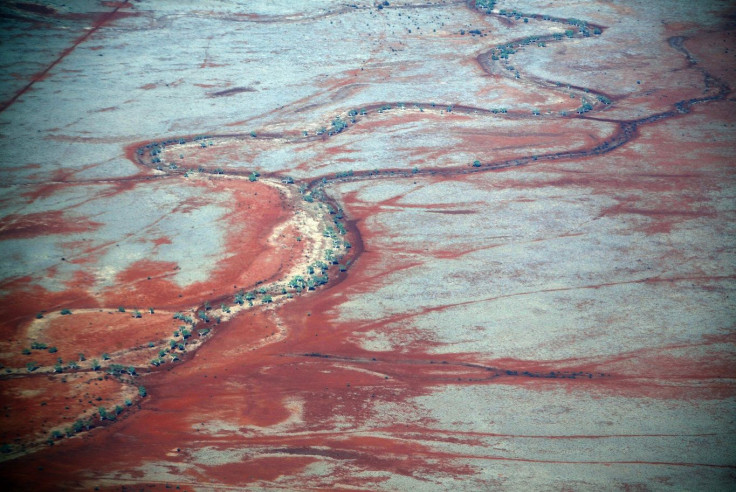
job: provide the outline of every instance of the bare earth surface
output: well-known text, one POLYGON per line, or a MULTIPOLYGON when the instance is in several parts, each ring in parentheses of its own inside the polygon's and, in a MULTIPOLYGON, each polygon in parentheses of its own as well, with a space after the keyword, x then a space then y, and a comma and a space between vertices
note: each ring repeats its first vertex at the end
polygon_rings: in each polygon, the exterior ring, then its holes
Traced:
POLYGON ((736 12, 727 1, 496 1, 370 1, 56 1, 4 3, 0 7, 0 471, 4 490, 314 490, 733 490, 736 485, 736 116, 736 12))

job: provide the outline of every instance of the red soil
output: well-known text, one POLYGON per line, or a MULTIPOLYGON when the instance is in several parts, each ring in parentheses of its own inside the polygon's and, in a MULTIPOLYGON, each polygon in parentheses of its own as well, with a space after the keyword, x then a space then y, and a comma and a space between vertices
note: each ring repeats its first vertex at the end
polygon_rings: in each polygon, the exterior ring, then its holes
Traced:
POLYGON ((35 237, 40 235, 59 234, 68 234, 84 232, 92 232, 102 225, 101 223, 79 218, 73 218, 67 217, 63 211, 49 211, 22 215, 12 214, 3 218, 3 224, 0 228, 0 240, 35 237))
MULTIPOLYGON (((399 408, 411 406, 411 399, 450 385, 506 384, 539 391, 563 388, 569 391, 649 399, 723 398, 735 396, 733 386, 718 379, 736 371, 732 350, 733 337, 696 339, 688 344, 654 347, 610 357, 567 360, 487 359, 484 354, 464 353, 432 356, 433 342, 415 341, 389 352, 371 353, 354 342, 377 323, 399 325, 414 314, 404 313, 375 320, 341 321, 335 307, 384 283, 386 275, 415 264, 415 259, 386 259, 387 251, 374 247, 389 231, 367 220, 394 207, 412 207, 394 199, 376 204, 360 203, 355 192, 342 198, 346 211, 361 227, 352 253, 359 258, 350 271, 315 294, 304 295, 271 311, 256 309, 219 326, 218 333, 187 362, 147 377, 150 397, 142 402, 142 409, 116 425, 0 467, 4 475, 13 475, 8 486, 19 487, 31 481, 45 488, 84 486, 80 477, 117 475, 118 480, 140 486, 151 478, 139 479, 147 465, 167 460, 183 482, 222 483, 242 487, 299 473, 318 460, 330 467, 334 482, 370 488, 382 482, 382 477, 354 479, 350 471, 377 471, 415 477, 442 471, 456 478, 475 471, 458 460, 475 457, 439 451, 416 441, 464 442, 460 432, 449 437, 425 432, 431 421, 402 422, 403 415, 380 415, 374 402, 389 402, 399 408), (214 454, 215 460, 196 458, 200 450, 214 454), (379 428, 365 428, 367 422, 383 422, 379 428), (115 449, 114 461, 105 451, 115 449), (36 477, 41 465, 45 477, 36 477), (131 478, 119 475, 125 469, 131 478)), ((602 215, 646 216, 650 223, 629 219, 624 225, 653 235, 668 232, 687 220, 713 218, 717 212, 706 206, 708 193, 719 188, 719 179, 734 172, 723 164, 732 147, 730 139, 700 143, 696 134, 686 141, 677 135, 701 122, 700 132, 708 133, 708 125, 729 122, 732 101, 695 108, 687 120, 674 120, 640 129, 637 142, 605 156, 578 160, 579 168, 564 162, 545 162, 543 170, 532 165, 520 174, 499 174, 492 187, 584 188, 619 201, 602 215)), ((248 209, 255 184, 224 181, 215 186, 228 187, 243 201, 226 220, 231 228, 227 251, 250 251, 226 258, 207 282, 177 289, 166 277, 173 264, 136 264, 117 278, 127 291, 107 294, 106 302, 128 305, 183 305, 232 293, 230 285, 247 286, 281 272, 295 256, 263 243, 268 230, 287 215, 277 191, 259 190, 258 206, 248 209), (255 221, 257 233, 243 225, 255 221), (171 301, 171 292, 181 292, 182 297, 171 301)), ((524 148, 530 141, 506 135, 507 147, 524 148)), ((473 176, 436 176, 436 180, 473 180, 473 176)), ((465 145, 478 149, 483 140, 470 136, 465 145)), ((691 283, 708 284, 709 277, 686 279, 691 283)), ((377 130, 381 123, 365 124, 365 131, 377 130)), ((558 122, 569 139, 579 138, 558 122)), ((582 144, 590 147, 598 137, 593 135, 582 144)), ((641 282, 671 282, 654 278, 641 282)))
POLYGON ((60 310, 67 307, 90 308, 98 307, 98 302, 86 289, 72 287, 60 292, 49 291, 38 285, 27 277, 7 281, 1 285, 10 293, 2 297, 0 304, 0 316, 2 320, 0 324, 0 336, 10 337, 29 322, 41 310, 51 311, 60 310))
POLYGON ((81 373, 72 375, 39 375, 25 378, 0 380, 0 393, 3 404, 3 414, 0 418, 0 442, 19 445, 42 439, 51 438, 50 431, 55 428, 64 429, 80 418, 91 418, 98 424, 97 408, 102 407, 112 411, 116 404, 122 404, 122 396, 123 386, 116 380, 105 376, 101 373, 81 373))
MULTIPOLYGON (((8 425, 3 427, 4 442, 18 439, 15 447, 42 438, 50 428, 75 421, 85 409, 106 405, 122 404, 118 381, 97 382, 98 373, 85 371, 93 357, 102 360, 101 353, 112 353, 114 362, 147 366, 159 349, 146 346, 170 337, 181 323, 159 307, 187 308, 210 300, 216 308, 220 300, 232 305, 232 294, 243 288, 250 289, 259 281, 268 282, 282 275, 298 261, 311 240, 296 241, 297 232, 292 226, 286 227, 274 243, 269 242, 274 227, 290 217, 293 206, 279 189, 258 182, 252 183, 245 180, 217 179, 197 181, 191 185, 202 187, 203 194, 213 191, 231 197, 231 210, 220 222, 210 225, 226 231, 224 250, 208 281, 180 287, 173 282, 170 275, 179 266, 171 262, 140 261, 117 275, 115 286, 104 291, 101 296, 95 293, 95 276, 80 270, 63 292, 47 292, 27 278, 10 280, 3 287, 9 291, 2 302, 3 328, 8 340, 3 343, 4 365, 24 371, 25 364, 32 361, 48 369, 61 359, 67 373, 55 376, 38 374, 3 381, 4 401, 8 402, 8 425), (19 392, 27 385, 48 394, 46 405, 35 407, 35 399, 24 398, 19 392), (21 349, 30 348, 32 341, 42 342, 56 351, 32 350, 30 355, 21 355, 21 349), (83 372, 68 372, 67 363, 80 360, 80 353, 84 352, 87 362, 78 362, 83 372), (34 319, 42 307, 55 313, 38 320, 34 319), (73 314, 64 316, 57 313, 62 307, 71 309, 73 314), (87 311, 81 309, 97 307, 99 302, 110 308, 87 311), (27 421, 23 426, 18 424, 19 415, 25 415, 27 421), (140 309, 141 318, 132 317, 135 308, 140 309), (92 403, 84 395, 93 388, 92 403), (117 312, 116 306, 126 306, 127 312, 117 312), (156 308, 155 314, 148 313, 148 306, 156 308), (63 384, 62 391, 55 388, 63 384)), ((39 215, 29 218, 15 218, 10 223, 9 234, 19 237, 34 230, 46 232, 39 223, 68 224, 65 230, 51 230, 60 234, 88 229, 89 225, 83 221, 62 221, 60 214, 39 215)), ((249 422, 259 425, 270 423, 279 414, 264 406, 261 419, 253 409, 249 422)), ((242 334, 261 340, 272 333, 260 333, 249 325, 242 327, 242 334)), ((202 204, 191 201, 181 205, 180 209, 195 208, 202 204)), ((170 238, 156 238, 153 242, 158 246, 170 243, 170 238)), ((108 193, 117 193, 133 185, 122 184, 108 193)))
MULTIPOLYGON (((297 233, 291 229, 286 229, 277 244, 267 244, 274 226, 289 218, 291 206, 279 190, 259 182, 253 183, 241 180, 218 179, 211 181, 197 181, 189 185, 201 187, 204 194, 216 191, 219 196, 229 196, 234 207, 220 222, 210 226, 226 231, 224 250, 210 252, 222 256, 213 266, 209 281, 182 286, 177 285, 172 278, 180 266, 172 262, 139 261, 118 274, 116 284, 100 293, 94 292, 95 280, 93 276, 79 272, 62 292, 47 291, 29 278, 10 279, 2 285, 8 293, 3 296, 0 311, 3 316, 0 327, 10 332, 42 310, 54 311, 64 308, 126 307, 144 309, 150 307, 180 309, 230 296, 242 288, 250 288, 257 282, 272 279, 291 264, 293 257, 298 257, 308 241, 296 242, 297 233)), ((70 218, 61 211, 9 217, 0 235, 11 237, 32 237, 39 234, 68 234, 89 231, 101 225, 85 218, 70 218)), ((84 242, 66 243, 66 247, 79 246, 78 258, 59 259, 79 264, 93 263, 99 244, 86 249, 84 242)), ((113 187, 97 194, 99 198, 125 192, 136 186, 136 180, 116 181, 113 187)), ((28 200, 50 195, 64 187, 60 185, 49 185, 28 194, 28 200)), ((187 207, 197 207, 209 201, 197 199, 182 203, 178 210, 186 213, 187 207)), ((153 243, 158 246, 171 242, 170 237, 153 238, 153 243)), ((52 268, 46 274, 52 278, 55 274, 52 268)))
POLYGON ((157 342, 170 336, 183 323, 172 318, 171 312, 160 312, 153 314, 141 309, 141 318, 133 318, 133 311, 121 312, 110 310, 99 310, 79 312, 64 316, 55 315, 54 318, 37 320, 31 325, 24 336, 16 339, 11 353, 18 354, 12 358, 12 366, 21 367, 31 359, 42 365, 53 366, 57 359, 61 358, 65 361, 76 361, 80 353, 86 354, 86 359, 101 358, 101 354, 117 352, 124 349, 144 346, 149 342, 157 342), (58 351, 50 354, 47 350, 34 351, 28 356, 19 354, 22 348, 30 347, 33 341, 42 342, 51 347, 56 347, 58 351))
MULTIPOLYGON (((301 251, 305 245, 296 241, 296 233, 287 230, 277 244, 271 246, 267 241, 275 225, 290 217, 289 205, 278 189, 259 182, 252 183, 244 180, 214 179, 197 182, 205 195, 210 190, 231 195, 233 208, 219 223, 210 226, 226 231, 225 253, 213 268, 209 280, 179 287, 171 278, 178 266, 169 262, 141 261, 131 266, 117 276, 118 283, 104 293, 105 305, 172 308, 183 308, 202 303, 206 300, 215 301, 226 298, 231 301, 230 296, 242 288, 249 289, 258 281, 267 281, 279 275, 301 251)), ((157 243, 165 243, 168 238, 156 238, 157 243)), ((196 205, 184 203, 183 207, 196 205)))

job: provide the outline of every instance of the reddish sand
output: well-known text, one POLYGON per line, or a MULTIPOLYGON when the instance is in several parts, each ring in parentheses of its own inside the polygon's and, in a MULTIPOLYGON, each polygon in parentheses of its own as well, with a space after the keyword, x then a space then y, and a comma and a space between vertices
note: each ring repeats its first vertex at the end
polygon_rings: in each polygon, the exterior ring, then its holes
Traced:
POLYGON ((23 367, 27 361, 33 360, 44 366, 53 366, 60 357, 64 362, 79 361, 79 354, 84 354, 86 359, 96 358, 100 360, 103 353, 113 353, 118 351, 146 346, 150 342, 158 342, 168 337, 183 323, 172 318, 172 312, 159 312, 152 314, 147 310, 140 310, 140 319, 133 316, 136 311, 119 312, 115 310, 76 311, 71 315, 61 316, 55 313, 54 318, 37 320, 30 324, 24 334, 13 341, 12 345, 4 348, 3 353, 13 354, 13 358, 3 360, 6 366, 23 367), (21 355, 21 349, 30 348, 33 341, 43 343, 49 347, 54 347, 58 350, 51 354, 48 350, 32 350, 31 355, 21 355))
MULTIPOLYGON (((206 196, 209 189, 231 194, 235 207, 217 224, 210 224, 226 231, 225 254, 212 268, 210 278, 205 282, 199 282, 179 287, 171 278, 178 266, 170 262, 140 261, 117 275, 116 284, 99 294, 90 290, 93 286, 94 276, 81 274, 62 292, 49 292, 26 278, 15 279, 2 286, 10 293, 3 297, 0 305, 1 325, 5 333, 11 333, 31 320, 41 310, 52 311, 67 308, 125 307, 143 310, 151 307, 176 310, 229 297, 242 288, 250 288, 258 281, 264 282, 274 278, 305 245, 296 241, 296 232, 286 230, 280 244, 269 245, 268 239, 274 226, 287 219, 291 213, 288 209, 292 207, 278 189, 261 183, 213 178, 196 182, 206 196)), ((40 225, 35 215, 19 217, 13 223, 31 224, 26 227, 13 229, 19 234, 25 231, 30 234, 33 228, 40 225)), ((59 228, 58 233, 71 234, 89 226, 82 220, 66 221, 63 229, 59 228)), ((115 189, 114 194, 133 185, 127 181, 115 189)), ((156 238, 156 244, 165 244, 169 238, 156 238)), ((184 204, 182 210, 195 204, 184 204)))
POLYGON ((232 194, 234 206, 220 224, 212 224, 212 227, 221 227, 227 232, 226 253, 216 264, 207 282, 197 282, 180 288, 168 278, 176 266, 167 262, 139 262, 118 275, 119 284, 104 293, 105 305, 154 306, 173 309, 195 305, 208 300, 214 302, 230 296, 242 288, 249 288, 258 281, 265 282, 275 277, 292 255, 293 247, 299 247, 295 237, 285 237, 281 240, 291 248, 286 249, 276 245, 268 245, 267 240, 274 226, 288 218, 291 213, 285 209, 289 206, 278 189, 258 182, 254 183, 238 180, 215 179, 196 182, 203 188, 202 193, 206 194, 208 189, 226 191, 232 194))
MULTIPOLYGON (((196 482, 237 487, 258 486, 323 466, 331 479, 320 486, 342 485, 370 489, 385 485, 387 473, 408 477, 449 475, 457 480, 478 471, 466 462, 477 457, 431 444, 435 442, 484 446, 483 432, 453 432, 420 415, 413 421, 379 413, 378 402, 409 409, 415 398, 456 386, 504 385, 541 392, 561 389, 569 394, 675 403, 691 399, 716 400, 735 397, 734 384, 721 378, 736 372, 732 336, 688 336, 687 341, 620 352, 616 355, 552 360, 495 359, 486 353, 457 352, 439 356, 432 353, 443 344, 418 337, 379 353, 362 348, 357 340, 379 325, 403 327, 394 336, 408 335, 410 317, 462 306, 463 300, 411 312, 344 321, 336 307, 385 286, 388 275, 436 258, 449 258, 475 250, 471 244, 449 251, 428 244, 426 257, 395 258, 380 246, 383 238, 402 233, 369 219, 394 210, 418 208, 397 198, 363 203, 355 191, 340 198, 350 221, 350 271, 340 274, 333 267, 328 286, 277 306, 257 307, 219 325, 217 334, 185 361, 139 377, 150 394, 115 424, 0 466, 12 489, 33 483, 36 489, 89 488, 92 483, 155 486, 196 482), (366 422, 381 424, 365 430, 366 422)), ((491 146, 482 134, 460 134, 459 141, 499 164, 524 153, 531 141, 577 153, 573 155, 551 155, 543 161, 524 160, 514 172, 498 171, 490 187, 536 191, 550 187, 578 191, 614 202, 593 219, 616 218, 627 232, 663 237, 692 220, 716 218, 725 213, 709 205, 710 194, 721 190, 721 181, 733 178, 730 132, 714 130, 732 121, 733 100, 711 101, 707 104, 672 110, 658 121, 621 122, 614 132, 608 124, 598 124, 599 134, 578 134, 571 120, 550 120, 555 133, 540 130, 533 135, 500 134, 491 146), (627 144, 611 152, 597 148, 603 138, 627 144)), ((239 289, 275 279, 301 258, 307 241, 296 243, 294 230, 286 229, 279 246, 266 243, 274 227, 288 217, 292 206, 276 188, 243 180, 213 178, 197 182, 205 196, 210 189, 230 190, 236 205, 226 219, 227 252, 206 282, 179 287, 169 278, 175 263, 142 261, 119 273, 116 286, 97 297, 88 292, 90 280, 81 275, 63 294, 47 293, 21 279, 5 287, 14 293, 4 299, 4 335, 18 337, 39 305, 188 307, 208 300, 215 304, 239 289)), ((141 320, 106 312, 58 317, 41 334, 64 353, 136 347, 171 330, 176 323, 164 316, 144 314, 141 320), (116 324, 104 323, 106 318, 120 318, 116 324), (81 331, 81 320, 94 328, 81 331), (151 322, 141 331, 136 324, 151 322)), ((113 380, 97 381, 91 373, 82 399, 75 388, 36 410, 32 401, 58 381, 45 376, 3 381, 4 398, 11 403, 2 437, 22 439, 63 413, 65 401, 76 397, 68 416, 94 405, 98 394, 105 402, 118 388, 113 380), (16 408, 30 419, 23 423, 16 408)), ((658 275, 627 282, 668 285, 683 281, 704 290, 729 275, 702 274, 682 277, 658 275)), ((224 140, 220 150, 231 159, 249 146, 266 148, 276 143, 244 138, 224 140)), ((424 178, 429 182, 472 181, 474 176, 452 168, 424 178)), ((212 168, 214 151, 208 147, 185 157, 187 164, 212 168)), ((419 116, 362 122, 358 131, 374 132, 419 116)), ((472 214, 472 209, 453 209, 446 204, 421 206, 431 213, 472 214)), ((669 105, 691 93, 673 91, 652 106, 669 105)), ((595 290, 616 284, 605 280, 579 288, 595 290)), ((351 153, 337 144, 325 150, 328 155, 351 153)), ((51 363, 52 355, 38 353, 40 362, 51 363)), ((696 50, 708 57, 705 38, 696 50)), ((467 115, 453 114, 446 119, 465 121, 467 115)), ((524 456, 509 461, 545 462, 524 456)), ((691 467, 691 462, 654 464, 691 467)), ((564 291, 572 287, 553 287, 548 292, 564 291)), ((544 438, 567 439, 579 436, 550 436, 544 438)))
POLYGON ((58 428, 62 433, 78 419, 89 420, 91 426, 100 425, 98 407, 104 407, 113 413, 116 404, 123 406, 124 395, 133 398, 131 391, 124 388, 119 381, 100 372, 91 372, 66 375, 39 375, 30 377, 0 380, 0 389, 3 405, 2 425, 0 425, 0 438, 2 442, 15 445, 15 450, 52 438, 51 431, 58 428))
MULTIPOLYGON (((2 425, 3 442, 13 443, 15 453, 23 446, 48 438, 48 431, 85 416, 84 411, 102 406, 123 405, 119 382, 105 375, 103 382, 97 381, 105 372, 88 372, 93 358, 103 362, 103 352, 111 355, 111 363, 138 366, 138 374, 152 370, 150 363, 183 322, 172 318, 172 312, 160 308, 184 309, 210 302, 215 308, 222 302, 232 305, 234 293, 242 289, 252 289, 256 283, 273 281, 295 265, 312 241, 308 238, 296 242, 297 231, 291 226, 285 227, 273 243, 269 242, 274 227, 290 217, 293 206, 280 189, 258 182, 215 178, 195 181, 205 195, 209 190, 230 193, 234 206, 221 222, 210 226, 223 228, 226 232, 225 253, 215 266, 209 280, 181 287, 174 284, 170 274, 179 267, 173 262, 140 261, 117 275, 115 285, 99 294, 95 292, 95 277, 79 271, 65 291, 54 293, 48 292, 26 279, 18 279, 4 286, 10 291, 3 303, 4 324, 3 365, 25 374, 27 362, 41 367, 36 374, 2 381, 7 418, 2 425), (42 375, 60 361, 63 373, 59 375, 42 375), (37 389, 32 398, 22 395, 25 387, 37 389), (44 318, 34 319, 42 306, 46 307, 44 318), (35 395, 44 394, 45 404, 41 407, 35 395), (60 315, 61 307, 71 309, 72 314, 60 315), (42 343, 45 348, 32 348, 33 342, 42 343), (79 365, 79 371, 69 367, 70 363, 79 365), (123 306, 126 312, 119 312, 116 306, 123 306), (30 354, 21 354, 25 348, 30 354), (108 308, 97 309, 100 304, 108 308)), ((13 218, 9 225, 14 236, 31 234, 32 229, 49 218, 38 215, 13 218)), ((89 226, 85 221, 58 221, 54 223, 70 224, 55 232, 59 234, 76 232, 89 226)), ((154 240, 157 245, 170 243, 166 237, 154 240)), ((132 389, 132 399, 136 400, 137 390, 132 389)), ((182 207, 200 205, 184 203, 182 207)))

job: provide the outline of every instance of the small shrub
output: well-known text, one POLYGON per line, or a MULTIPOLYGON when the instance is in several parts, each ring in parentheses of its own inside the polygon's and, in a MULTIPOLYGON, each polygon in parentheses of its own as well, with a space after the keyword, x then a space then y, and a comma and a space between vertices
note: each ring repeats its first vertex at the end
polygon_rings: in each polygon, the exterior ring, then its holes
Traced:
POLYGON ((62 309, 60 313, 62 315, 70 315, 73 313, 70 310, 65 308, 66 309, 62 309))

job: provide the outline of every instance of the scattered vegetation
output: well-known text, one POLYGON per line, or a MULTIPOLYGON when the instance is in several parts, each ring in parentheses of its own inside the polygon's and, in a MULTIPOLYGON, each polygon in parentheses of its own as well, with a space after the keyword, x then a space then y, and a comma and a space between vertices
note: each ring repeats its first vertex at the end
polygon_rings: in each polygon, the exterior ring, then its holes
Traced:
POLYGON ((332 129, 329 133, 329 135, 333 135, 337 134, 341 132, 348 127, 348 124, 338 116, 332 121, 331 126, 332 124, 332 129))

